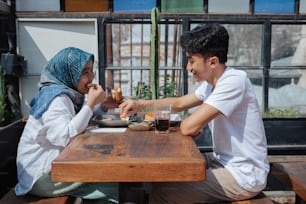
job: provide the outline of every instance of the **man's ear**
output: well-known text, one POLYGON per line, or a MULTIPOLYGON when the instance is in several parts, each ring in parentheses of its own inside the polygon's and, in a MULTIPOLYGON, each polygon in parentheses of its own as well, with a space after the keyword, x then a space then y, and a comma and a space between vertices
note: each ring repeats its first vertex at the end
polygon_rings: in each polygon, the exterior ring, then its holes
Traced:
POLYGON ((215 65, 219 64, 219 58, 215 56, 211 57, 210 58, 210 66, 217 66, 215 65))

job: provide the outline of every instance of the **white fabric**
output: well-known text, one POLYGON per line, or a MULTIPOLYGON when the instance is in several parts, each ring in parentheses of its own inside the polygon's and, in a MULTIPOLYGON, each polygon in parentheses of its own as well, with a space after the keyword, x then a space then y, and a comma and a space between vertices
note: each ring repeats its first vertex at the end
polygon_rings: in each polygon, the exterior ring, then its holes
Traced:
POLYGON ((17 155, 17 164, 18 178, 19 182, 15 189, 17 195, 23 195, 30 191, 33 185, 41 175, 51 172, 51 163, 59 154, 74 136, 84 131, 87 126, 89 121, 93 114, 92 110, 86 105, 82 107, 78 114, 75 114, 74 106, 70 98, 65 95, 60 95, 52 101, 47 111, 37 120, 30 115, 26 124, 18 146, 17 155))
POLYGON ((222 114, 210 122, 209 125, 212 135, 213 143, 213 150, 218 161, 230 171, 241 187, 252 192, 261 190, 265 187, 267 175, 269 171, 269 165, 267 159, 267 148, 265 132, 258 103, 251 84, 245 72, 228 67, 218 81, 213 91, 212 86, 205 82, 195 91, 197 97, 205 103, 210 105, 219 110, 222 114))

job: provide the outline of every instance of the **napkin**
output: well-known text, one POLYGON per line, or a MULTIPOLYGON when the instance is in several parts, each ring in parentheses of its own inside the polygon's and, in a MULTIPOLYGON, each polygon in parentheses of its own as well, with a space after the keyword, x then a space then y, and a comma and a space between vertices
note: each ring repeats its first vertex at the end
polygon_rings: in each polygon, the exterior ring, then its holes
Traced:
POLYGON ((89 132, 96 133, 123 133, 125 132, 127 128, 93 128, 89 130, 89 132))

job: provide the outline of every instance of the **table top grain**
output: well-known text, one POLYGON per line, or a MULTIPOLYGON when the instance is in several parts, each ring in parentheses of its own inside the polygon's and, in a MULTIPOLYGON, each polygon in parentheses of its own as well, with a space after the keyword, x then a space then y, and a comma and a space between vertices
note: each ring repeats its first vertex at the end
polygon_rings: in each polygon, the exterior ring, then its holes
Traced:
POLYGON ((192 138, 187 136, 183 136, 178 128, 172 128, 169 134, 158 134, 153 131, 135 131, 128 129, 123 133, 95 133, 87 132, 76 136, 52 163, 51 177, 54 182, 162 182, 171 181, 175 182, 184 181, 201 181, 205 180, 205 160, 201 154, 192 138))

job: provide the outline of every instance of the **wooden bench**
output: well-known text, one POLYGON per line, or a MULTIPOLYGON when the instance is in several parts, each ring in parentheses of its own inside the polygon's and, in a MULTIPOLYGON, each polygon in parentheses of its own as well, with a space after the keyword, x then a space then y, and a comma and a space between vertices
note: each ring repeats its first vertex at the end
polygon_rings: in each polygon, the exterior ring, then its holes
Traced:
POLYGON ((300 203, 304 203, 306 200, 306 162, 276 162, 271 164, 271 168, 272 172, 275 176, 277 178, 285 185, 289 187, 294 191, 296 195, 296 199, 295 203, 297 204, 300 203))
POLYGON ((76 198, 72 197, 65 196, 61 197, 50 198, 46 198, 38 197, 30 195, 20 196, 16 196, 14 189, 12 189, 1 198, 0 203, 1 204, 81 204, 81 199, 76 198))
POLYGON ((260 194, 251 199, 239 201, 235 201, 229 203, 231 204, 273 204, 273 201, 263 193, 260 193, 260 194))

